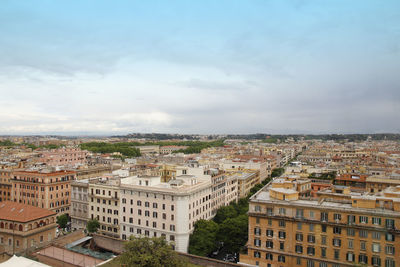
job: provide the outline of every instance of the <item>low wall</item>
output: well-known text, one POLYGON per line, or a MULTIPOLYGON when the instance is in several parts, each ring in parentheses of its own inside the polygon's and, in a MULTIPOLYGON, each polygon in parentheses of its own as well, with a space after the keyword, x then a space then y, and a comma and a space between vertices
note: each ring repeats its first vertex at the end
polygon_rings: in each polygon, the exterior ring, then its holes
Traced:
MULTIPOLYGON (((178 252, 178 254, 189 261, 190 263, 202 266, 211 267, 235 267, 244 266, 239 264, 222 261, 210 258, 198 256, 190 254, 182 253, 178 252)), ((92 239, 96 246, 104 249, 109 250, 117 254, 121 254, 123 251, 123 245, 124 241, 123 240, 105 236, 96 234, 93 234, 93 239, 92 239)))
POLYGON ((60 260, 43 255, 37 254, 35 254, 35 257, 37 257, 39 261, 40 262, 48 265, 54 267, 76 267, 79 265, 74 265, 60 260))
POLYGON ((110 237, 102 235, 96 234, 92 234, 93 239, 92 240, 96 246, 110 251, 116 254, 121 254, 123 251, 123 245, 124 241, 120 239, 110 237))
POLYGON ((192 254, 180 253, 178 251, 178 254, 189 261, 190 263, 202 266, 209 267, 243 267, 243 265, 240 265, 235 263, 227 262, 210 258, 193 255, 192 254))

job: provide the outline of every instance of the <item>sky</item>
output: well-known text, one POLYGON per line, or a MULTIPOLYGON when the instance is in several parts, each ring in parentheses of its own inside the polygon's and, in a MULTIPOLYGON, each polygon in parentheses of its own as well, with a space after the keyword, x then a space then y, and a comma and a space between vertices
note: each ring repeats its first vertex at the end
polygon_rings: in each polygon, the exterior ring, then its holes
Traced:
POLYGON ((274 134, 311 133, 365 133, 400 132, 400 0, 325 0, 244 0, 128 1, 76 0, 44 1, 2 0, 0 11, 0 134, 125 134, 134 132, 221 134, 270 133, 274 134))

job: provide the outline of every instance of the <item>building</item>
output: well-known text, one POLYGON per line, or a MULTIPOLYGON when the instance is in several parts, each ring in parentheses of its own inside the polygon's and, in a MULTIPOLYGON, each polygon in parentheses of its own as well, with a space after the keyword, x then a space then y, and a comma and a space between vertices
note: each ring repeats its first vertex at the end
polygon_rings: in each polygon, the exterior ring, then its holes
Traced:
POLYGON ((8 201, 0 202, 0 244, 8 254, 14 254, 46 245, 55 238, 57 224, 56 223, 56 213, 46 209, 35 207, 25 204, 8 201))
POLYGON ((247 196, 250 192, 251 188, 260 183, 260 179, 259 172, 254 170, 241 170, 236 172, 232 175, 236 176, 238 188, 237 190, 238 194, 238 198, 248 197, 247 196))
POLYGON ((84 180, 79 180, 71 182, 71 211, 70 215, 71 219, 71 225, 72 229, 86 229, 87 222, 89 218, 89 201, 88 203, 89 197, 89 179, 82 179, 84 180))
POLYGON ((170 154, 174 152, 175 151, 182 150, 187 148, 187 146, 180 146, 172 145, 170 146, 161 146, 160 149, 160 154, 170 154))
POLYGON ((48 166, 71 166, 82 165, 86 163, 86 158, 88 154, 88 151, 77 148, 67 148, 63 147, 63 148, 47 150, 40 153, 39 162, 44 163, 48 166))
POLYGON ((12 200, 15 202, 26 204, 54 211, 59 214, 69 213, 71 196, 70 197, 71 188, 70 186, 71 182, 75 180, 75 172, 71 171, 53 171, 45 169, 41 171, 15 171, 11 180, 12 186, 12 200))
POLYGON ((121 180, 121 204, 120 208, 121 228, 121 237, 124 241, 132 235, 139 236, 164 236, 171 244, 175 250, 182 252, 187 252, 189 241, 189 235, 193 231, 195 222, 200 219, 208 219, 212 218, 211 200, 212 195, 211 188, 212 188, 210 179, 204 179, 191 175, 178 175, 167 182, 163 182, 160 176, 137 176, 125 178, 121 180))
POLYGON ((11 200, 11 191, 12 183, 11 185, 12 170, 10 169, 0 169, 0 202, 3 201, 11 200))
POLYGON ((100 224, 100 228, 98 229, 98 233, 112 237, 116 238, 120 237, 119 211, 120 207, 120 178, 102 177, 102 178, 91 180, 89 182, 88 192, 89 204, 89 219, 97 219, 100 224))
POLYGON ((289 188, 285 186, 277 185, 272 181, 260 191, 250 198, 249 213, 249 236, 247 246, 247 253, 240 255, 240 262, 249 266, 305 266, 309 267, 366 266, 383 266, 390 267, 399 265, 400 235, 400 186, 387 188, 381 192, 375 194, 367 193, 353 193, 348 187, 338 186, 331 193, 332 197, 335 193, 336 198, 328 198, 326 194, 316 199, 301 198, 295 186, 289 188), (340 194, 345 194, 347 197, 339 198, 340 194))

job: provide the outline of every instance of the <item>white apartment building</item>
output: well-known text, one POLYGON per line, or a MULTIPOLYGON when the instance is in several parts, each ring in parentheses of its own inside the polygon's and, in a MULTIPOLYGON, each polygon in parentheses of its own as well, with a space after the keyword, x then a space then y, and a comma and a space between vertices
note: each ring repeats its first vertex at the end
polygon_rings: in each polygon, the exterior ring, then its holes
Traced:
POLYGON ((166 182, 161 182, 161 177, 157 176, 135 176, 121 179, 120 196, 120 233, 123 240, 128 239, 130 235, 141 236, 164 236, 173 246, 175 250, 182 252, 187 252, 189 243, 189 235, 193 231, 195 222, 200 219, 208 219, 212 218, 211 200, 212 196, 212 184, 209 178, 185 174, 178 172, 176 177, 166 182))

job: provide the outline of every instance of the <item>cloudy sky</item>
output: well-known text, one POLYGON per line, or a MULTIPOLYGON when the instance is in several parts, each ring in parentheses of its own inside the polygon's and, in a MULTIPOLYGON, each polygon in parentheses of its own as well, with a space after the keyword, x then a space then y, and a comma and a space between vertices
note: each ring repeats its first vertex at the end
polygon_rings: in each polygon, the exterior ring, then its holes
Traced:
POLYGON ((286 0, 116 1, 83 0, 45 1, 2 0, 0 11, 0 134, 108 134, 140 132, 188 133, 347 133, 400 132, 400 1, 338 0, 286 0))

